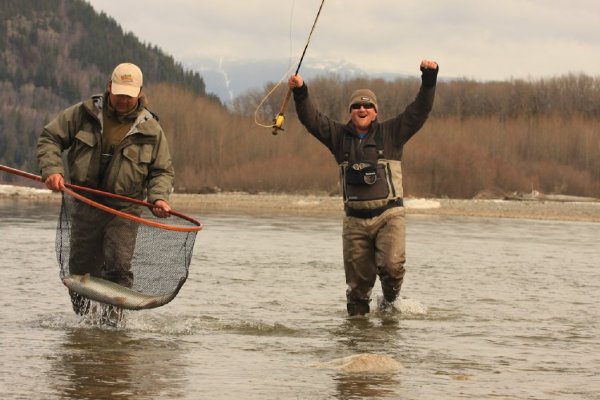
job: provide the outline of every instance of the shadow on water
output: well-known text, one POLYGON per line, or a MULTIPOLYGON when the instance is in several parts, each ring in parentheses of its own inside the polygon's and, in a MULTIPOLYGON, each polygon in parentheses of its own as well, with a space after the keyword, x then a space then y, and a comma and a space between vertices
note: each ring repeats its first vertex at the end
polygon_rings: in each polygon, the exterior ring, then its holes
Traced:
POLYGON ((343 346, 337 350, 343 353, 369 352, 376 352, 380 350, 384 350, 394 341, 398 340, 398 332, 400 328, 400 317, 391 315, 380 317, 372 315, 368 317, 354 317, 345 319, 338 328, 333 331, 332 333, 338 344, 343 346))
POLYGON ((83 327, 67 329, 59 345, 58 357, 49 371, 52 384, 60 398, 71 399, 97 399, 102 398, 119 399, 150 398, 166 396, 165 398, 183 397, 186 385, 181 365, 177 360, 181 358, 181 351, 176 342, 146 338, 137 338, 127 331, 117 329, 83 327))
POLYGON ((339 374, 334 378, 337 393, 336 398, 343 400, 352 399, 363 399, 392 398, 397 399, 400 394, 399 391, 400 381, 398 375, 395 373, 375 374, 354 373, 350 374, 339 374))

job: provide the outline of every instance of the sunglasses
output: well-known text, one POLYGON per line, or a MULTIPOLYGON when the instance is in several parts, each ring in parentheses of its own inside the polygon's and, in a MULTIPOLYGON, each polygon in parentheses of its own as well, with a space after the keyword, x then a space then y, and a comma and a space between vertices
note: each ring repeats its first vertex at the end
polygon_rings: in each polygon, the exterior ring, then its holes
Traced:
POLYGON ((373 103, 368 102, 366 103, 354 103, 349 107, 354 110, 358 110, 362 107, 366 109, 371 109, 375 107, 373 103))

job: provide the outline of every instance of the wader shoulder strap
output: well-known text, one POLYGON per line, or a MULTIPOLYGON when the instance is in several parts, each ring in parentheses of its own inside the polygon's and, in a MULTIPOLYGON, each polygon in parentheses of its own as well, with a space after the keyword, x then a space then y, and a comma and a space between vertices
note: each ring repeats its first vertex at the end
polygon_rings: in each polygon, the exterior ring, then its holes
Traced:
POLYGON ((343 161, 348 162, 349 160, 351 142, 349 137, 351 133, 345 132, 342 139, 343 143, 342 145, 343 153, 343 161))
MULTIPOLYGON (((377 154, 377 158, 380 159, 384 158, 383 137, 381 133, 380 129, 376 129, 375 138, 377 154)), ((350 133, 346 132, 343 137, 343 146, 342 144, 343 152, 343 161, 349 161, 349 158, 351 142, 350 133)))
POLYGON ((384 158, 383 137, 383 136, 380 129, 377 129, 376 133, 375 134, 375 139, 378 159, 380 159, 384 158))

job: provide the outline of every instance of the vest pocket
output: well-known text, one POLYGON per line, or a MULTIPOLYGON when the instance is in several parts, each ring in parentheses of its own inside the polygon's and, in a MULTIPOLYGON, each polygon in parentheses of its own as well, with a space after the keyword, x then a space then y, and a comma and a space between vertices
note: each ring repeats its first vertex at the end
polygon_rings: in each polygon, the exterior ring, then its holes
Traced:
POLYGON ((387 179, 385 165, 379 164, 375 167, 366 169, 364 174, 360 175, 349 165, 345 167, 343 171, 344 189, 346 200, 353 201, 379 200, 388 198, 389 194, 389 187, 387 179))
POLYGON ((69 149, 68 153, 69 167, 69 175, 73 183, 84 185, 89 185, 96 181, 95 179, 89 179, 88 177, 93 176, 94 171, 96 170, 92 162, 94 152, 97 145, 96 137, 92 132, 84 131, 79 131, 75 136, 75 140, 69 149))
POLYGON ((152 159, 152 152, 153 146, 149 144, 133 144, 123 148, 121 152, 122 160, 119 170, 119 174, 116 180, 115 187, 116 193, 126 195, 133 197, 138 197, 142 196, 144 184, 148 175, 149 165, 152 159))

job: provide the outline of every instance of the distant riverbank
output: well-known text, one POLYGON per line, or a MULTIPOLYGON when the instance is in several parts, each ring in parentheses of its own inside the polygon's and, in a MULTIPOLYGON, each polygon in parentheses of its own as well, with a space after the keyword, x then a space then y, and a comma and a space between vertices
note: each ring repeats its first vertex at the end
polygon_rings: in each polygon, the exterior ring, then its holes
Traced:
MULTIPOLYGON (((407 214, 493 217, 583 221, 600 222, 600 202, 555 201, 483 199, 462 200, 452 199, 426 199, 406 198, 405 203, 407 214)), ((271 194, 220 193, 218 194, 174 194, 172 199, 173 205, 179 208, 200 211, 226 211, 230 210, 279 214, 284 213, 307 213, 311 214, 328 213, 338 213, 343 216, 343 204, 340 197, 301 195, 271 194)))
MULTIPOLYGON (((462 200, 452 199, 426 199, 406 198, 405 203, 407 214, 412 215, 476 216, 483 217, 517 218, 600 222, 600 202, 588 201, 558 201, 529 199, 525 200, 481 199, 462 200)), ((174 193, 171 198, 172 206, 178 210, 197 213, 214 212, 253 213, 269 215, 296 214, 336 214, 343 215, 343 206, 341 198, 337 196, 323 196, 259 193, 261 194, 235 193, 201 194, 182 194, 174 193)), ((41 201, 60 202, 60 195, 45 189, 6 185, 0 185, 0 199, 10 199, 22 201, 41 201)))

